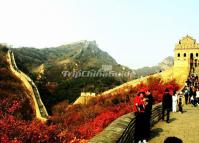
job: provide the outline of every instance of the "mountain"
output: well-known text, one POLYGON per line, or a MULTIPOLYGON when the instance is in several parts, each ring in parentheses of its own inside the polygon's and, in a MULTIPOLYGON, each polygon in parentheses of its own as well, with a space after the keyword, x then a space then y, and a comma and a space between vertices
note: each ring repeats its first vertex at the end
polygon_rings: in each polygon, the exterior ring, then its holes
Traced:
POLYGON ((173 66, 174 60, 172 56, 170 56, 166 58, 161 62, 157 65, 155 66, 149 67, 145 67, 137 69, 135 71, 137 77, 144 76, 156 73, 162 71, 163 71, 173 66))
POLYGON ((132 75, 124 77, 120 75, 124 72, 129 72, 134 74, 134 71, 124 66, 117 63, 115 59, 111 57, 108 53, 100 49, 95 41, 87 41, 82 41, 56 47, 47 48, 39 49, 27 47, 17 48, 13 48, 12 50, 14 53, 16 62, 19 68, 33 79, 37 85, 41 95, 41 97, 50 114, 51 107, 57 103, 66 100, 71 103, 75 101, 79 97, 81 92, 92 92, 99 93, 109 89, 126 82, 129 78, 136 77, 132 75), (117 76, 110 76, 102 75, 108 73, 107 70, 114 71, 117 73, 117 76), (92 73, 92 76, 88 77, 83 76, 79 77, 80 74, 83 74, 83 71, 92 73), (71 76, 63 76, 65 72, 69 72, 71 76), (98 71, 101 75, 102 73, 101 77, 95 76, 98 71), (76 77, 71 77, 73 75, 76 77))
POLYGON ((110 65, 112 66, 112 70, 119 72, 126 71, 132 71, 132 70, 126 67, 119 64, 106 52, 105 52, 98 48, 98 46, 95 41, 88 41, 84 40, 79 42, 74 43, 60 46, 59 47, 47 48, 40 49, 24 47, 22 48, 16 48, 12 49, 15 55, 15 57, 19 67, 25 72, 30 73, 36 73, 40 72, 41 68, 42 66, 42 68, 47 70, 47 72, 53 72, 48 74, 49 75, 49 80, 53 82, 64 77, 56 76, 55 77, 57 71, 72 70, 85 70, 94 68, 95 69, 99 69, 104 65, 110 65))

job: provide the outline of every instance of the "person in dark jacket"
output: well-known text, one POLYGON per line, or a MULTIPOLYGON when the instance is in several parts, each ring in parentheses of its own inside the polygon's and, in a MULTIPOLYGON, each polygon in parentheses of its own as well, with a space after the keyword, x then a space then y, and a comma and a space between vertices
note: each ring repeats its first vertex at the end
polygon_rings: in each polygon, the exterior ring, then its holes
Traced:
POLYGON ((189 93, 189 100, 188 98, 190 104, 191 102, 191 97, 192 97, 194 93, 193 92, 193 86, 190 86, 190 92, 189 90, 190 95, 189 93))
POLYGON ((165 92, 164 96, 163 94, 162 108, 162 120, 164 120, 165 110, 167 113, 166 122, 169 123, 169 120, 170 112, 172 109, 172 97, 169 93, 169 89, 166 89, 165 92))
POLYGON ((150 137, 150 135, 151 121, 152 107, 152 106, 154 102, 153 96, 152 95, 149 89, 146 89, 145 96, 146 94, 146 101, 145 110, 146 124, 147 122, 146 127, 146 135, 147 141, 150 137))
POLYGON ((185 104, 187 105, 189 102, 188 103, 189 93, 190 95, 189 90, 187 86, 184 93, 185 99, 185 104))
POLYGON ((196 107, 197 106, 196 101, 196 90, 194 86, 192 88, 192 93, 194 100, 194 106, 196 107))

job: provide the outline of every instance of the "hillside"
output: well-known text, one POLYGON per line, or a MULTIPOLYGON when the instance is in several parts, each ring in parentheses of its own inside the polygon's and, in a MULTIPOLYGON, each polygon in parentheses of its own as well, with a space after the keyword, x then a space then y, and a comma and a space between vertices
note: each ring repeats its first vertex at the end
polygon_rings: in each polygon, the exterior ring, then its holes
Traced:
POLYGON ((35 118, 36 115, 33 101, 32 101, 30 93, 19 78, 14 75, 11 71, 9 62, 8 61, 8 49, 5 45, 0 45, 0 142, 3 143, 48 143, 55 143, 67 142, 68 137, 60 137, 61 130, 58 126, 54 125, 48 125, 41 121, 35 118))
POLYGON ((28 120, 32 119, 35 115, 33 108, 35 108, 31 105, 33 105, 31 98, 30 99, 30 94, 23 85, 20 79, 19 79, 10 71, 6 56, 7 52, 8 49, 5 46, 1 45, 0 46, 0 112, 4 112, 4 114, 6 114, 6 110, 9 109, 8 113, 13 115, 19 119, 24 119, 28 120))
POLYGON ((84 71, 88 71, 103 72, 107 69, 102 68, 111 65, 110 70, 114 71, 118 73, 127 72, 134 72, 128 68, 117 63, 108 53, 101 50, 95 41, 81 41, 75 43, 64 45, 57 47, 46 48, 40 49, 24 47, 22 48, 13 48, 12 51, 14 52, 15 58, 17 65, 21 70, 29 75, 35 82, 39 90, 44 103, 48 110, 50 114, 51 110, 51 107, 60 101, 67 100, 71 103, 75 101, 79 97, 81 92, 94 92, 99 93, 114 87, 123 83, 130 79, 128 76, 124 77, 120 76, 114 77, 113 76, 107 77, 75 77, 77 78, 69 77, 64 77, 62 73, 64 71, 75 72, 84 71))
MULTIPOLYGON (((118 64, 107 52, 105 52, 98 48, 98 46, 95 41, 88 41, 84 40, 86 41, 82 41, 57 47, 39 49, 27 47, 20 48, 16 48, 12 49, 15 55, 16 61, 19 67, 25 72, 34 73, 38 73, 41 65, 45 66, 44 67, 48 72, 48 79, 51 81, 55 81, 62 78, 60 74, 57 74, 57 76, 50 72, 59 72, 65 70, 75 70, 73 69, 80 70, 85 70, 93 68, 95 69, 99 69, 104 65, 112 65, 113 69, 112 70, 120 72, 124 69, 122 65, 118 64), (51 77, 51 74, 55 75, 51 77), (56 69, 56 71, 53 70, 56 69)), ((131 71, 129 68, 125 67, 126 71, 131 71)))

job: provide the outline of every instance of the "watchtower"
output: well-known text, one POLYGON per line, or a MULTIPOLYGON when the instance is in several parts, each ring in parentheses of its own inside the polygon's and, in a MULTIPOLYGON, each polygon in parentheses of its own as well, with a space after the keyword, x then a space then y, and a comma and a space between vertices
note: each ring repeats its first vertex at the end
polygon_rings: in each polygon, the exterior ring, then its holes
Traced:
POLYGON ((176 45, 174 51, 174 75, 179 77, 179 78, 185 75, 192 74, 192 73, 196 74, 199 73, 199 43, 196 43, 196 40, 192 38, 193 37, 187 35, 180 40, 179 41, 176 45))

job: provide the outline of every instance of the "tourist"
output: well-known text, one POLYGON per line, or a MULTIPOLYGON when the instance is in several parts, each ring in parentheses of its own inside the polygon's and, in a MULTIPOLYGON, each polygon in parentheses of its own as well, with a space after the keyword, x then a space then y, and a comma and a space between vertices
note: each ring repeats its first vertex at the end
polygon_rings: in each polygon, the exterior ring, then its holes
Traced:
POLYGON ((172 110, 173 112, 177 112, 177 94, 175 90, 174 93, 172 97, 172 110))
POLYGON ((196 94, 196 104, 199 105, 199 89, 197 87, 196 94))
POLYGON ((189 77, 186 82, 186 85, 189 86, 190 86, 191 82, 189 77))
POLYGON ((172 97, 169 93, 169 89, 166 89, 165 92, 164 96, 163 94, 162 108, 162 120, 164 120, 165 110, 167 113, 166 122, 169 123, 169 120, 170 112, 172 108, 172 97))
POLYGON ((178 95, 178 104, 179 112, 182 113, 183 113, 183 106, 182 108, 183 104, 183 93, 181 91, 178 95))
POLYGON ((189 103, 191 103, 191 98, 193 95, 193 86, 190 86, 190 90, 189 99, 189 103))
POLYGON ((147 140, 150 138, 150 134, 151 122, 152 106, 154 102, 153 96, 152 95, 149 89, 146 89, 145 95, 146 93, 146 105, 145 109, 146 121, 147 125, 145 126, 147 126, 146 130, 146 134, 147 140))
POLYGON ((196 103, 196 89, 193 85, 192 90, 193 102, 194 106, 198 105, 196 103))
POLYGON ((197 74, 195 78, 196 80, 197 82, 199 78, 198 79, 198 75, 197 74))
POLYGON ((180 139, 176 137, 167 137, 164 141, 164 143, 182 143, 184 142, 180 139))
POLYGON ((144 133, 146 133, 145 131, 146 127, 146 123, 145 110, 144 95, 146 93, 142 92, 139 92, 137 96, 134 99, 134 104, 133 108, 135 116, 135 142, 138 143, 146 143, 146 137, 144 133))
POLYGON ((189 87, 186 87, 184 93, 185 98, 185 102, 186 106, 188 103, 189 93, 190 95, 189 91, 189 87))
POLYGON ((193 94, 190 99, 191 104, 194 106, 195 106, 194 98, 193 94))

